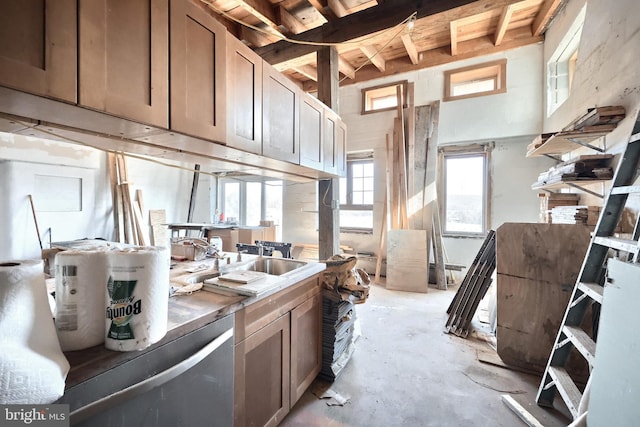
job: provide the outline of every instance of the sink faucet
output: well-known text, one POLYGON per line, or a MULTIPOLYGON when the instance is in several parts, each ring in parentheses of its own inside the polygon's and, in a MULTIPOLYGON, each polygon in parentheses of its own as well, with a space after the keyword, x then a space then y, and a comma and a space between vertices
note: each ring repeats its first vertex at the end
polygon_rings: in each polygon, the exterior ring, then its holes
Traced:
POLYGON ((237 262, 241 262, 242 260, 242 253, 246 253, 249 251, 245 250, 238 250, 237 254, 237 258, 236 260, 237 262))
POLYGON ((263 255, 264 247, 262 243, 257 243, 258 249, 258 255, 259 257, 263 257, 263 255))

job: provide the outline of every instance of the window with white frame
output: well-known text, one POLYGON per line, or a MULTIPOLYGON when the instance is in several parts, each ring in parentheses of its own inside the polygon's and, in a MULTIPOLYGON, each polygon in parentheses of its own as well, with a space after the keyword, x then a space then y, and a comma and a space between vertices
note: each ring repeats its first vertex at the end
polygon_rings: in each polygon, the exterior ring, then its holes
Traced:
POLYGON ((547 115, 549 116, 561 105, 568 99, 570 92, 578 59, 578 49, 583 27, 586 9, 586 4, 581 10, 571 26, 551 57, 547 64, 547 115))
MULTIPOLYGON (((259 226, 261 220, 269 220, 280 226, 282 222, 283 182, 278 180, 246 179, 222 178, 219 185, 220 191, 218 202, 218 209, 224 216, 224 222, 248 226, 259 226)), ((276 227, 277 239, 281 228, 276 227)))
POLYGON ((346 177, 340 179, 340 228, 342 232, 371 232, 373 228, 374 175, 374 164, 373 160, 370 156, 369 158, 356 160, 348 160, 346 177))
POLYGON ((443 220, 443 233, 449 235, 475 235, 485 233, 488 227, 489 209, 489 176, 488 172, 489 158, 489 151, 482 146, 475 146, 462 149, 444 149, 440 152, 442 157, 441 184, 443 220))

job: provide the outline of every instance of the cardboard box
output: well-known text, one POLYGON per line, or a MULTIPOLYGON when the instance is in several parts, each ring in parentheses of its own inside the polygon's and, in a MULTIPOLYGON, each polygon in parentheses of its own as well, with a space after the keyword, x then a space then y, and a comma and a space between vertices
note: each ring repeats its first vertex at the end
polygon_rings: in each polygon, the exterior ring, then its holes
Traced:
POLYGON ((239 243, 239 230, 235 228, 211 228, 207 230, 207 237, 210 238, 214 236, 219 236, 222 240, 222 246, 221 250, 225 252, 237 252, 236 244, 239 243))

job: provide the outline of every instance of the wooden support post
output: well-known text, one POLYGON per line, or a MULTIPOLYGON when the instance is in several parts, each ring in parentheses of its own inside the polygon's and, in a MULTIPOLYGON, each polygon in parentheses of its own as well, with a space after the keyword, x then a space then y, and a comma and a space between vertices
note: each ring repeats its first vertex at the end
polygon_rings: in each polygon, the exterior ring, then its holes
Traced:
POLYGON ((432 221, 433 223, 432 228, 434 252, 434 261, 436 276, 436 284, 438 289, 445 290, 447 289, 447 282, 445 268, 445 262, 443 250, 443 246, 438 202, 437 199, 433 202, 432 217, 432 221))
MULTIPOLYGON (((319 230, 319 260, 325 260, 335 254, 339 253, 340 247, 339 224, 339 180, 334 178, 329 180, 320 180, 318 184, 319 230)), ((339 111, 338 99, 339 75, 339 56, 336 47, 323 47, 317 51, 318 99, 337 112, 339 111)))
POLYGON ((339 210, 337 204, 339 199, 338 197, 339 181, 336 179, 322 180, 318 181, 319 213, 319 260, 323 261, 336 254, 339 254, 339 210))

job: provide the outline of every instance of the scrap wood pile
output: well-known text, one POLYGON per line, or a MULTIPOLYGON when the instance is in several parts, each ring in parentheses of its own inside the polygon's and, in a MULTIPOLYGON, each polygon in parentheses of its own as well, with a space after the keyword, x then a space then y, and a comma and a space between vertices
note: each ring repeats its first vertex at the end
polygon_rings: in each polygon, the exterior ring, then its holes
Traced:
POLYGON ((370 277, 363 269, 355 267, 357 260, 355 256, 334 255, 325 261, 327 267, 323 274, 323 288, 336 296, 341 300, 346 301, 351 301, 355 303, 365 303, 369 294, 370 277))
POLYGON ((368 299, 370 279, 367 273, 363 270, 355 267, 357 260, 355 256, 334 255, 325 261, 327 267, 323 275, 323 297, 322 312, 323 316, 322 353, 322 366, 319 376, 325 380, 334 381, 345 366, 354 350, 354 342, 357 337, 355 333, 356 325, 356 316, 355 303, 364 303, 368 299))
POLYGON ((551 219, 550 223, 557 224, 581 224, 589 226, 595 226, 600 214, 600 206, 593 206, 577 205, 575 206, 558 206, 553 208, 550 215, 551 219))
POLYGON ((540 213, 539 222, 544 223, 551 223, 551 211, 557 207, 574 207, 578 205, 581 197, 577 194, 571 193, 539 193, 538 195, 540 199, 540 213))
POLYGON ((613 156, 609 154, 599 154, 595 155, 582 155, 575 159, 561 163, 540 174, 537 181, 533 186, 536 187, 543 185, 547 185, 565 181, 593 180, 602 179, 609 179, 613 178, 613 170, 610 166, 610 162, 613 156))
POLYGON ((552 139, 565 139, 570 140, 576 138, 583 140, 594 140, 616 128, 618 122, 625 118, 625 109, 621 106, 607 106, 599 107, 589 108, 586 113, 573 121, 559 132, 545 133, 541 134, 530 143, 527 148, 527 156, 531 155, 539 148, 552 139))

